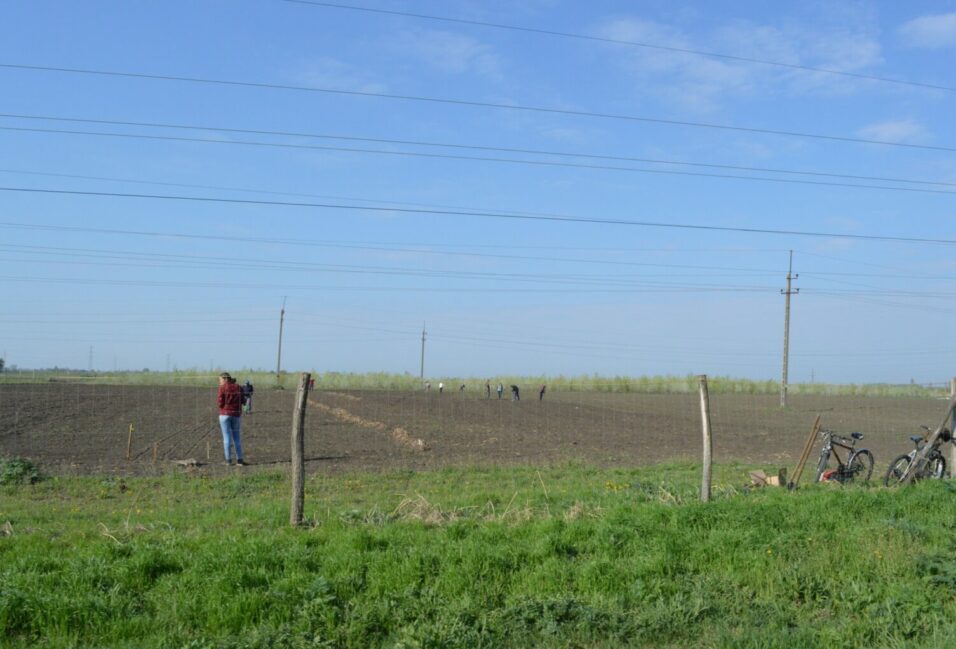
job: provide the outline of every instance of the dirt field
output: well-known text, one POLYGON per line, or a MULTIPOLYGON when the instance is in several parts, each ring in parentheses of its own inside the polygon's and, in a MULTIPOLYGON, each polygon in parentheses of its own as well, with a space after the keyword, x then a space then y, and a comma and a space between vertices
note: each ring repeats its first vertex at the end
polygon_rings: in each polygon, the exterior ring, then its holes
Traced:
MULTIPOLYGON (((435 468, 466 465, 545 464, 573 461, 599 465, 630 466, 673 460, 699 461, 701 444, 700 407, 697 395, 667 395, 548 392, 541 402, 533 391, 521 402, 447 391, 440 396, 434 389, 431 393, 391 391, 316 392, 311 395, 306 422, 307 471, 345 471, 435 468)), ((188 471, 219 473, 238 469, 223 466, 214 388, 48 384, 0 384, 0 457, 29 457, 48 474, 143 474, 185 470, 175 461, 193 459, 201 464, 188 471), (133 428, 129 461, 126 457, 130 424, 133 428)), ((938 399, 792 396, 789 408, 780 409, 778 396, 711 395, 715 462, 739 461, 756 465, 793 466, 816 414, 822 414, 823 426, 844 432, 860 430, 867 436, 861 445, 872 450, 880 473, 892 457, 911 448, 908 436, 919 432, 920 423, 936 427, 947 403, 938 399)), ((294 391, 258 390, 252 414, 243 417, 242 439, 249 471, 288 465, 294 391)))

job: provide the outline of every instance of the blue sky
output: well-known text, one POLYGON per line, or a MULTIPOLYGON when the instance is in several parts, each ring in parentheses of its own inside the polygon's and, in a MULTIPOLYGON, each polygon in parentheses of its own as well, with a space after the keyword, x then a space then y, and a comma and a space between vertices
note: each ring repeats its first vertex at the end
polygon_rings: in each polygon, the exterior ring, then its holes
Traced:
POLYGON ((17 367, 89 367, 98 369, 275 367, 279 309, 286 299, 283 368, 297 370, 418 372, 422 324, 427 326, 426 374, 482 377, 497 374, 712 374, 764 379, 780 377, 785 281, 790 250, 800 292, 792 299, 790 381, 944 382, 956 373, 949 323, 956 286, 956 131, 955 108, 956 2, 511 2, 362 0, 366 11, 279 0, 128 2, 14 1, 3 3, 0 36, 0 354, 17 367), (163 195, 211 200, 158 199, 109 194, 163 195))

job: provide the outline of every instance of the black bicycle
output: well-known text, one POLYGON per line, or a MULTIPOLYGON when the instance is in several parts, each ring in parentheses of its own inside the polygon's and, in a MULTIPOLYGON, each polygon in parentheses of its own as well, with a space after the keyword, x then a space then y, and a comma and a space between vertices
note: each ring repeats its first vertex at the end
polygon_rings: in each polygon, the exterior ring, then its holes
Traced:
POLYGON ((830 430, 821 430, 819 434, 823 437, 824 442, 818 463, 816 477, 816 482, 829 481, 834 481, 844 484, 859 481, 864 482, 869 480, 872 474, 874 465, 874 457, 868 449, 856 449, 856 443, 863 438, 863 434, 859 432, 854 432, 848 437, 838 435, 830 430), (837 466, 833 469, 827 469, 831 456, 836 460, 837 466), (845 463, 840 456, 839 448, 847 452, 845 463))
MULTIPOLYGON (((900 455, 890 463, 883 481, 885 486, 893 486, 900 483, 917 454, 924 448, 931 430, 926 426, 920 426, 926 434, 910 436, 910 440, 914 443, 915 448, 907 454, 900 455)), ((920 472, 912 480, 933 479, 942 479, 946 474, 946 461, 941 449, 943 444, 952 440, 952 435, 948 429, 943 429, 938 437, 936 442, 930 451, 920 472)))

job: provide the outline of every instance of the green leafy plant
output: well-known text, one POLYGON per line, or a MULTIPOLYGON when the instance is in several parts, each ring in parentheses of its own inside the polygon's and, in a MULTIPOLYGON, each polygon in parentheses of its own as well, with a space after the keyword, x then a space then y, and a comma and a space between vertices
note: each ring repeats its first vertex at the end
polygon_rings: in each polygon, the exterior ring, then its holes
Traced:
POLYGON ((33 484, 40 481, 41 477, 37 467, 29 460, 17 458, 10 459, 0 458, 0 485, 15 484, 33 484))

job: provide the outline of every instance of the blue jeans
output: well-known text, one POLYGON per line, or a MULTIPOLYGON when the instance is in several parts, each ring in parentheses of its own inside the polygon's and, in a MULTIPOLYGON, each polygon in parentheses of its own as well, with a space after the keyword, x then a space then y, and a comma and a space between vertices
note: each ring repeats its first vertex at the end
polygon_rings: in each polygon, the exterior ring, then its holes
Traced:
POLYGON ((223 440, 225 459, 227 462, 231 462, 231 450, 234 445, 235 453, 237 461, 243 459, 240 437, 241 417, 237 416, 219 415, 219 421, 223 436, 223 440))

